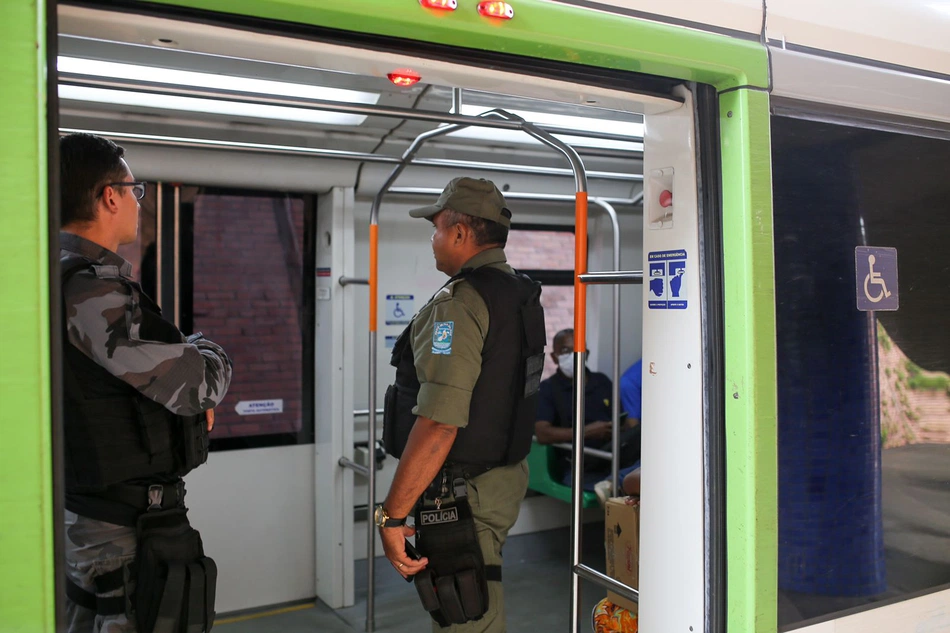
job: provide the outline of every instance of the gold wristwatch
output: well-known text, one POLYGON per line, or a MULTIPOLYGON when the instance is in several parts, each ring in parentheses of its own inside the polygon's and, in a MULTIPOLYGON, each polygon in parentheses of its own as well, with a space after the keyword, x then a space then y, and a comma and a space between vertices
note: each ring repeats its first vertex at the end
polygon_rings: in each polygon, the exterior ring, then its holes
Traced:
POLYGON ((399 527, 406 524, 406 517, 398 519, 390 517, 384 508, 382 504, 378 504, 375 509, 374 514, 374 521, 377 526, 381 528, 386 528, 399 527))

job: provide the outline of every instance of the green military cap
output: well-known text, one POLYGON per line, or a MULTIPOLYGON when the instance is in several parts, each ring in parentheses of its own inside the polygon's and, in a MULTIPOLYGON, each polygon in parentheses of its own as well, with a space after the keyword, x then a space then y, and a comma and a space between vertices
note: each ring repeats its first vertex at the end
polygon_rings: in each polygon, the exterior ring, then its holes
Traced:
POLYGON ((456 177, 445 187, 436 204, 411 210, 410 216, 416 218, 430 218, 444 209, 448 208, 456 212, 489 220, 510 228, 511 213, 503 195, 491 181, 484 179, 476 179, 468 177, 456 177))

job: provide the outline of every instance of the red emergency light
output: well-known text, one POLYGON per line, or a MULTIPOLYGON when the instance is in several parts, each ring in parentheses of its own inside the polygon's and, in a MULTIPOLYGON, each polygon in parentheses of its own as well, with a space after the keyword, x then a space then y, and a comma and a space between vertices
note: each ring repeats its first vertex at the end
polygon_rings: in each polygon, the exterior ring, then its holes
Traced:
POLYGON ((514 15, 514 10, 512 6, 506 2, 494 0, 486 0, 479 3, 477 7, 479 14, 486 17, 510 20, 514 15))
POLYGON ((457 0, 419 0, 420 4, 421 5, 426 8, 454 11, 457 7, 457 0))
POLYGON ((388 79, 395 85, 401 87, 408 87, 413 85, 420 81, 421 77, 417 72, 409 69, 400 69, 387 74, 388 79))

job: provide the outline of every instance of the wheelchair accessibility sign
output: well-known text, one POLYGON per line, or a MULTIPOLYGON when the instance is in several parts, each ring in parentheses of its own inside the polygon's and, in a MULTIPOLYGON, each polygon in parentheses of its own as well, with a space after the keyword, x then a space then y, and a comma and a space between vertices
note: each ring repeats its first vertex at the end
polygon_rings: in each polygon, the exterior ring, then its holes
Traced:
POLYGON ((404 294, 400 295, 386 295, 386 302, 385 325, 404 325, 410 323, 414 313, 414 296, 409 294, 404 294))
POLYGON ((899 309, 898 267, 897 252, 896 248, 859 246, 855 248, 856 292, 856 306, 859 311, 893 311, 899 309))

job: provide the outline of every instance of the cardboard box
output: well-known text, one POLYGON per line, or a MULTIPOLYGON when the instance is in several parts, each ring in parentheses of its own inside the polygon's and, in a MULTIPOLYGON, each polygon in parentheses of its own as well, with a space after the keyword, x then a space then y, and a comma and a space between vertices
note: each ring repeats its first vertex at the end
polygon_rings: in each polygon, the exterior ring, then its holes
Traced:
MULTIPOLYGON (((638 498, 632 505, 628 505, 626 497, 608 498, 605 508, 606 575, 634 588, 638 588, 639 564, 639 536, 640 510, 638 498)), ((634 613, 638 613, 638 604, 621 597, 613 592, 608 591, 607 597, 609 601, 634 613)))

